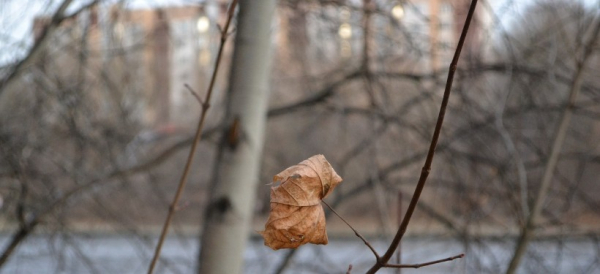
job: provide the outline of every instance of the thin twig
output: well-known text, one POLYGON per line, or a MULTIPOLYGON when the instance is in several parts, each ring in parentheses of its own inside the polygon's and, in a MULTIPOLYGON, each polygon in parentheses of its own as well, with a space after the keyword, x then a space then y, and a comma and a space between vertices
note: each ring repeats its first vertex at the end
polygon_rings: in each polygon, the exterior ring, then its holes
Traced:
POLYGON ((352 264, 350 264, 346 273, 347 274, 351 274, 352 266, 352 264))
POLYGON ((385 264, 384 267, 391 268, 418 268, 422 267, 436 264, 444 262, 451 261, 457 259, 462 258, 466 255, 462 254, 461 254, 443 259, 428 262, 419 264, 385 264))
POLYGON ((386 266, 387 262, 391 259, 407 229, 409 223, 427 179, 430 172, 432 162, 444 119, 446 109, 449 99, 451 89, 455 72, 457 68, 457 64, 461 53, 471 20, 473 16, 477 2, 477 0, 472 0, 470 6, 468 13, 454 56, 450 65, 447 79, 444 94, 439 113, 438 118, 433 135, 425 163, 422 169, 419 180, 412 198, 398 231, 388 249, 381 259, 377 261, 367 273, 371 274, 386 266))
POLYGON ((328 204, 324 201, 320 201, 324 204, 337 216, 349 227, 352 229, 356 236, 360 238, 369 248, 373 253, 378 261, 379 261, 380 257, 379 255, 369 242, 356 230, 342 217, 328 204))
POLYGON ((156 264, 160 255, 161 249, 165 239, 173 216, 176 211, 176 207, 187 180, 193 158, 200 139, 206 116, 206 114, 210 106, 209 102, 211 98, 213 89, 218 71, 225 43, 227 39, 227 31, 233 16, 235 8, 237 4, 238 0, 232 0, 229 8, 227 20, 224 28, 221 34, 221 40, 213 71, 212 77, 207 91, 205 99, 202 104, 202 110, 195 135, 183 173, 179 182, 178 188, 171 204, 157 245, 155 251, 154 256, 151 262, 148 270, 148 274, 152 274, 156 264))
POLYGON ((200 96, 186 83, 185 85, 184 83, 184 85, 193 96, 197 99, 200 104, 200 105, 204 105, 204 103, 200 96))

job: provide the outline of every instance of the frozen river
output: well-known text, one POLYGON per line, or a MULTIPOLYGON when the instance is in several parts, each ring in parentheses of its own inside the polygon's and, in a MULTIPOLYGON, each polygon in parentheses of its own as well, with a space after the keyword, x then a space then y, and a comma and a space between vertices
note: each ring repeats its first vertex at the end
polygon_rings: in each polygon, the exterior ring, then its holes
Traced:
MULTIPOLYGON (((37 235, 27 240, 10 259, 7 265, 0 270, 1 274, 77 273, 115 273, 122 274, 145 273, 153 251, 154 238, 148 239, 135 236, 93 236, 37 235)), ((512 245, 501 241, 489 240, 473 242, 466 244, 454 240, 418 238, 405 240, 402 245, 402 257, 404 263, 416 263, 449 257, 462 253, 466 254, 466 258, 418 269, 404 269, 401 273, 500 273, 505 269, 512 250, 512 245)), ((599 255, 600 247, 596 241, 579 239, 565 242, 543 241, 534 243, 519 273, 600 273, 599 255)), ((290 263, 286 273, 345 273, 349 264, 353 265, 353 273, 363 273, 373 263, 374 258, 366 246, 357 240, 332 240, 328 246, 302 246, 290 263)), ((155 273, 194 273, 198 244, 194 237, 171 237, 165 242, 161 264, 155 273)), ((275 268, 279 265, 287 251, 273 251, 263 246, 261 241, 253 240, 245 253, 246 260, 245 273, 273 273, 275 268)), ((383 241, 377 241, 374 246, 382 253, 385 248, 383 241)), ((4 246, 7 241, 7 235, 0 235, 0 243, 4 246)), ((380 273, 396 273, 395 271, 387 270, 380 273)))

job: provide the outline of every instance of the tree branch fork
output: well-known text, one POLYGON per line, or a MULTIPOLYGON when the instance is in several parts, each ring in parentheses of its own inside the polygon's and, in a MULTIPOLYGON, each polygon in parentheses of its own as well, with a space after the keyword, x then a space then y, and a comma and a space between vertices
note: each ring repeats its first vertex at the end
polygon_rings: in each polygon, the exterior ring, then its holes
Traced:
MULTIPOLYGON (((450 95, 454 76, 458 66, 458 62, 470 24, 472 20, 477 2, 477 0, 472 0, 469 9, 451 64, 449 65, 449 69, 443 97, 434 131, 428 153, 416 187, 407 210, 394 238, 383 256, 379 255, 370 243, 332 208, 327 203, 323 201, 324 204, 347 225, 352 229, 356 236, 360 238, 369 248, 375 256, 376 260, 375 264, 366 273, 375 273, 382 268, 418 268, 463 258, 465 255, 461 254, 450 257, 444 259, 440 259, 418 264, 392 264, 388 263, 392 256, 396 251, 402 238, 407 230, 410 221, 431 170, 433 159, 437 145, 450 95)), ((350 264, 347 273, 350 273, 352 267, 350 264)))
MULTIPOLYGON (((324 204, 352 230, 358 238, 360 238, 363 242, 371 251, 375 257, 377 264, 381 264, 383 268, 415 268, 415 269, 423 267, 441 263, 451 261, 457 259, 463 258, 466 254, 460 254, 442 259, 435 260, 422 263, 414 264, 392 264, 385 262, 381 256, 364 236, 363 236, 355 229, 325 201, 321 201, 324 204)), ((347 273, 351 273, 352 265, 350 265, 347 273)))

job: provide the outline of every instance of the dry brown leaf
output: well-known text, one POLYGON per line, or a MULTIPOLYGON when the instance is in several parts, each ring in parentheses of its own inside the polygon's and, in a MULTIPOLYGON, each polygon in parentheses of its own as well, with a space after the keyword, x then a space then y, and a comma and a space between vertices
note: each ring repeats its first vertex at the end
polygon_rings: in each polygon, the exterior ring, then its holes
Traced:
POLYGON ((323 208, 320 203, 342 180, 323 155, 315 155, 304 161, 288 168, 273 177, 273 185, 271 189, 270 202, 271 211, 264 231, 260 232, 264 238, 265 244, 275 250, 285 248, 295 248, 306 243, 321 244, 327 244, 328 240, 325 227, 325 217, 323 208))

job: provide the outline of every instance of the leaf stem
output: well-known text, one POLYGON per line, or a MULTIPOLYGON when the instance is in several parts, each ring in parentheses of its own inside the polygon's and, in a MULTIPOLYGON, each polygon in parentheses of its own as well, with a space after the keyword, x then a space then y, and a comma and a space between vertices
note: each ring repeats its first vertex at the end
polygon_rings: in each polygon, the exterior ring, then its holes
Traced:
POLYGON ((329 204, 322 200, 321 202, 324 204, 350 228, 355 234, 358 237, 367 245, 374 255, 378 261, 380 260, 380 256, 379 255, 370 243, 356 230, 342 217, 332 208, 329 204))

